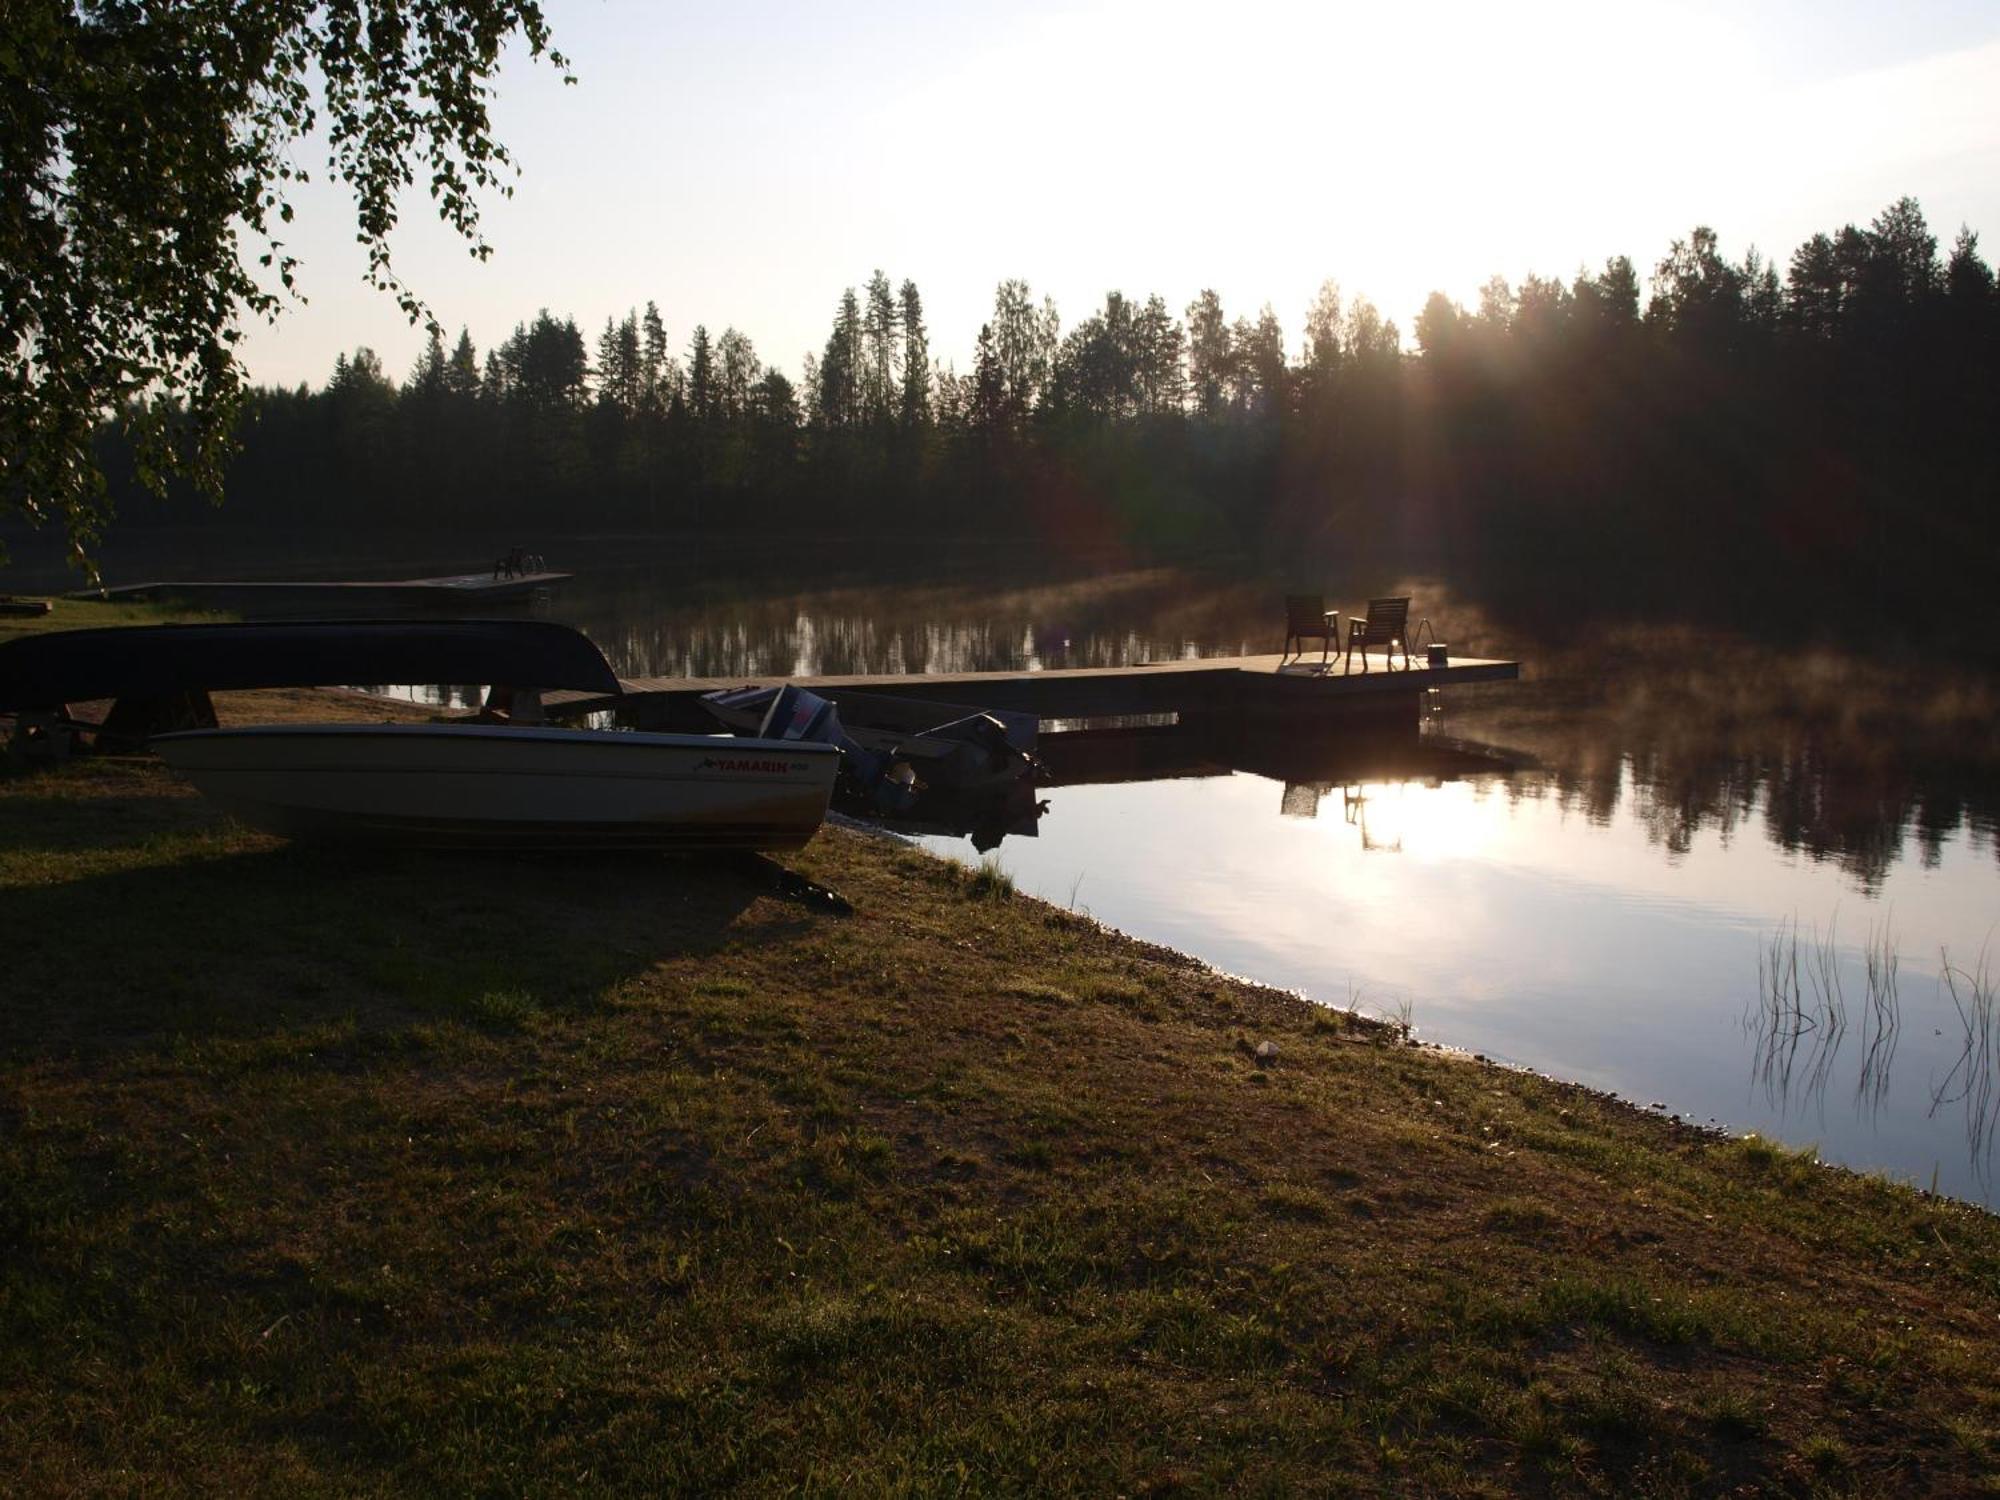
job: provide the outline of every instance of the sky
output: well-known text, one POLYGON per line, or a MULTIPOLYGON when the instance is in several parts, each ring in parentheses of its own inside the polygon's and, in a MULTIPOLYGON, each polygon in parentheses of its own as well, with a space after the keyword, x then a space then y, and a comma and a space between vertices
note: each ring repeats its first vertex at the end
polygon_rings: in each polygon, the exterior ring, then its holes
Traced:
MULTIPOLYGON (((921 288, 935 356, 964 371, 999 281, 1017 277, 1055 299, 1066 328, 1089 316, 1110 290, 1163 297, 1175 312, 1212 287, 1231 317, 1271 304, 1296 349, 1305 309, 1324 280, 1371 299, 1406 332, 1433 289, 1472 305, 1489 276, 1571 275, 1625 253, 1646 277, 1674 239, 1711 224, 1732 260, 1754 245, 1781 266, 1810 234, 1868 220, 1904 193, 1919 199, 1944 249, 1962 223, 1984 232, 1989 263, 2000 243, 2000 4, 1777 0, 1771 3, 1297 4, 1095 0, 1009 5, 543 0, 576 85, 512 52, 498 77, 493 124, 522 167, 513 196, 484 203, 491 259, 476 263, 413 193, 394 244, 398 271, 451 331, 467 328, 481 354, 542 308, 577 320, 592 341, 606 319, 656 301, 678 352, 698 323, 748 334, 764 362, 797 377, 803 354, 822 348, 842 291, 880 270, 921 288)), ((292 239, 307 303, 246 329, 245 364, 263 385, 323 384, 338 354, 368 345, 400 379, 423 342, 387 297, 366 287, 348 200, 324 179, 297 194, 292 239)))

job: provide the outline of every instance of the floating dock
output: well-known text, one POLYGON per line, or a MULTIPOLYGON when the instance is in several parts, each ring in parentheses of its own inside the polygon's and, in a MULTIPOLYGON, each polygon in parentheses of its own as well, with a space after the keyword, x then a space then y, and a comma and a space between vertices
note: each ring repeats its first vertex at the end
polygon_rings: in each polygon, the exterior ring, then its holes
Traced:
POLYGON ((1456 657, 1444 666, 1389 667, 1380 655, 1344 673, 1338 659, 1323 668, 1316 657, 1296 658, 1270 655, 1189 659, 1112 668, 1068 668, 1028 671, 704 678, 652 677, 621 679, 621 694, 550 693, 543 700, 551 716, 568 718, 609 711, 623 724, 640 729, 698 728, 712 724, 696 700, 717 688, 792 683, 838 702, 843 693, 872 693, 1032 714, 1046 720, 1136 719, 1172 715, 1184 720, 1224 718, 1240 722, 1316 720, 1414 724, 1425 693, 1446 686, 1516 680, 1518 661, 1456 657))
POLYGON ((542 571, 501 576, 483 572, 408 580, 272 582, 240 581, 163 581, 81 591, 69 597, 99 601, 170 601, 190 606, 256 615, 321 613, 342 616, 408 610, 418 611, 498 605, 523 601, 572 577, 570 573, 542 571))

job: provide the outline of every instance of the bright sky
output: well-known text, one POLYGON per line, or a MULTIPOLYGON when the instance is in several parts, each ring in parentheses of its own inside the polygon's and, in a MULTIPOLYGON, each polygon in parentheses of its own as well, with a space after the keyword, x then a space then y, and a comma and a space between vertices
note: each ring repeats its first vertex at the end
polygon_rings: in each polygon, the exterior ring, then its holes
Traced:
MULTIPOLYGON (((1732 259, 1754 244, 1781 264, 1812 231, 1865 222, 1904 192, 1918 197, 1943 248, 1963 221, 1984 232, 1989 263, 2000 247, 2000 5, 1923 0, 1776 0, 1772 3, 1283 5, 1254 0, 1033 0, 1013 6, 544 0, 577 86, 521 59, 502 71, 494 123, 524 168, 514 199, 487 204, 492 260, 475 264, 413 196, 397 244, 399 270, 451 330, 467 325, 481 353, 542 307, 577 319, 592 340, 606 317, 657 300, 678 353, 697 322, 745 331, 764 360, 796 376, 803 353, 822 347, 841 291, 879 268, 922 289, 935 353, 963 370, 999 280, 1018 276, 1056 299, 1066 328, 1090 315, 1108 290, 1163 295, 1177 314, 1204 286, 1217 288, 1231 317, 1271 302, 1296 348, 1305 309, 1322 279, 1372 297, 1405 331, 1433 288, 1472 304, 1488 276, 1561 275, 1628 253, 1644 274, 1697 222, 1716 226, 1732 259)), ((367 343, 400 380, 422 343, 387 298, 366 288, 344 200, 320 183, 300 197, 294 243, 310 303, 249 334, 248 367, 265 384, 323 383, 337 353, 367 343)))

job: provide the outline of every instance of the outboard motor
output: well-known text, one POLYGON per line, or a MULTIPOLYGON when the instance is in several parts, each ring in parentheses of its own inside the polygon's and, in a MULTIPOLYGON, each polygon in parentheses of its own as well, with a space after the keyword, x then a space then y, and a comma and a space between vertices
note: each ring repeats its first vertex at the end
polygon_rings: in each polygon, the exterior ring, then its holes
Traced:
POLYGON ((907 812, 914 804, 920 788, 906 763, 873 753, 851 740, 841 724, 835 704, 793 684, 775 691, 757 733, 767 739, 806 741, 835 745, 842 753, 844 772, 861 792, 871 795, 878 809, 888 813, 907 812))
POLYGON ((785 685, 774 694, 758 731, 759 738, 836 744, 845 750, 845 734, 833 703, 794 685, 785 685))

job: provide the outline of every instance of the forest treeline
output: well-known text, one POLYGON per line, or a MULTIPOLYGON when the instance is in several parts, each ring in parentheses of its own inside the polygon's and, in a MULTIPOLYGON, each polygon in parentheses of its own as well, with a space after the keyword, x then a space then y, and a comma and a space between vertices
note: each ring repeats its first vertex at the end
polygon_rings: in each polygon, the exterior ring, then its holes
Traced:
MULTIPOLYGON (((595 530, 1004 537, 1183 554, 1219 547, 1359 577, 1430 568, 1495 603, 1825 626, 1908 640, 2000 617, 1991 599, 2000 457, 2000 296, 1969 229, 1943 253, 1917 202, 1902 198, 1864 227, 1813 236, 1782 267, 1753 251, 1732 262, 1705 226, 1675 242, 1646 277, 1624 256, 1569 279, 1490 280, 1472 308, 1432 294, 1405 340, 1370 302, 1322 287, 1293 346, 1272 310, 1231 319, 1213 291, 1181 310, 1115 292, 1073 327, 1022 281, 1003 283, 964 373, 934 359, 918 286, 879 273, 841 297, 825 345, 793 378, 763 361, 743 334, 697 327, 678 347, 652 304, 595 333, 544 310, 490 350, 436 336, 400 384, 366 348, 340 359, 323 389, 257 389, 247 405, 221 526, 463 526, 483 542, 595 530)), ((161 514, 139 498, 112 429, 105 452, 125 516, 161 514)))

